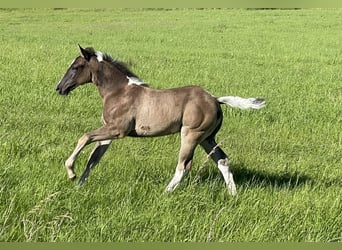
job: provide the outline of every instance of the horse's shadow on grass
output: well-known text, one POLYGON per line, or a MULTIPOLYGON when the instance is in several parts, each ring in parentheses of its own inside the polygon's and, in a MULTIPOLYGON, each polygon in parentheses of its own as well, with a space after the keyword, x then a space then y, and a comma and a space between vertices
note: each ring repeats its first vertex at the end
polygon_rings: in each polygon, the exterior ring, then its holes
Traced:
MULTIPOLYGON (((231 164, 230 168, 233 174, 235 183, 238 185, 243 185, 251 187, 270 187, 285 188, 290 189, 297 188, 304 185, 313 185, 313 179, 305 174, 296 172, 284 171, 280 173, 271 173, 266 171, 253 169, 249 168, 243 164, 239 163, 240 164, 231 164)), ((217 178, 224 180, 221 174, 218 170, 214 172, 207 167, 201 170, 200 176, 199 178, 197 174, 197 181, 201 182, 212 181, 219 179, 217 178)))
POLYGON ((288 188, 292 189, 308 184, 312 185, 313 181, 309 176, 303 174, 303 173, 284 171, 280 173, 272 173, 260 170, 250 169, 242 165, 236 166, 232 165, 232 170, 236 182, 241 185, 249 185, 254 186, 252 185, 263 186, 269 186, 281 188, 288 188))

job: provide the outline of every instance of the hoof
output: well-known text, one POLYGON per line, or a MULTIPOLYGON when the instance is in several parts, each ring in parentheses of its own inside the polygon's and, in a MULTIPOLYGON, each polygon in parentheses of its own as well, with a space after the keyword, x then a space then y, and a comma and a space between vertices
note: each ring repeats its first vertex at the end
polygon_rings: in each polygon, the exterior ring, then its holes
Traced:
POLYGON ((229 190, 231 195, 234 196, 238 195, 237 194, 237 191, 235 190, 229 190))
POLYGON ((71 181, 75 181, 76 179, 76 175, 72 175, 74 176, 69 176, 69 178, 71 181))
POLYGON ((236 196, 237 195, 237 191, 236 188, 235 183, 229 183, 231 184, 227 185, 227 188, 230 193, 232 196, 236 196))

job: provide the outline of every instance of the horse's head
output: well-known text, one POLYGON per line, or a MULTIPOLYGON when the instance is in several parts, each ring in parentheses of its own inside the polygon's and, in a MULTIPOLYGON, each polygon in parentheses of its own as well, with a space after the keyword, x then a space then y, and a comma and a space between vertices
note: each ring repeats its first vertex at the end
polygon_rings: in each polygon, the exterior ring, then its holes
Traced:
POLYGON ((84 49, 79 45, 80 51, 80 55, 72 62, 67 71, 56 87, 56 91, 58 91, 62 95, 66 95, 74 89, 81 85, 92 81, 92 76, 90 68, 90 62, 94 55, 96 61, 96 52, 92 48, 88 48, 84 49))

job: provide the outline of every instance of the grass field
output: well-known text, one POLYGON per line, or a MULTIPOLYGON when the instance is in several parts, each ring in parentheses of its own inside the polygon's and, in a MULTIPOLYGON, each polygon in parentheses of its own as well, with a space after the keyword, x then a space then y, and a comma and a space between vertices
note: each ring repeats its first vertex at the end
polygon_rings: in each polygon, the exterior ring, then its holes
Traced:
MULTIPOLYGON (((0 204, 0 241, 78 241, 97 242, 120 241, 212 241, 216 242, 257 241, 342 241, 342 32, 342 10, 194 10, 91 10, 63 9, 11 10, 1 9, 0 14, 0 204), (158 138, 140 139, 127 138, 113 143, 84 186, 79 188, 68 180, 63 164, 83 133, 101 126, 101 101, 96 88, 91 84, 80 87, 67 97, 60 96, 53 90, 70 63, 78 54, 77 43, 107 52, 130 64, 133 71, 154 88, 167 88, 192 84, 201 85, 216 96, 235 95, 246 97, 266 97, 268 107, 259 111, 244 111, 223 107, 225 120, 216 140, 229 155, 238 190, 237 197, 231 197, 226 190, 220 173, 200 147, 196 152, 192 171, 173 194, 164 194, 163 190, 172 177, 176 164, 180 138, 176 135, 158 138)), ((80 176, 91 149, 90 145, 81 154, 76 164, 76 171, 80 176)))

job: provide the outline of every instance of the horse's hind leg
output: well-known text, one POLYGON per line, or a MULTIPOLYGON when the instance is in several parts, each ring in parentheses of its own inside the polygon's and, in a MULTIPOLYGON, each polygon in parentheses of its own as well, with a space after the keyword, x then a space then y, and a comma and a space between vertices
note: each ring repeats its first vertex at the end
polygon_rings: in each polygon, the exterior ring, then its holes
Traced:
POLYGON ((107 150, 111 142, 111 140, 106 140, 104 141, 100 141, 96 142, 96 144, 89 158, 85 169, 79 181, 79 184, 82 185, 85 181, 89 175, 90 171, 96 166, 104 154, 107 150))
POLYGON ((201 143, 202 148, 203 147, 207 154, 209 154, 212 159, 214 160, 217 165, 223 176, 228 189, 232 195, 236 195, 237 191, 236 190, 236 186, 233 177, 233 175, 230 170, 228 161, 227 156, 217 144, 213 138, 208 138, 202 142, 201 143))
POLYGON ((180 149, 178 163, 176 168, 175 173, 172 179, 168 185, 165 190, 165 192, 172 192, 178 185, 183 178, 186 173, 191 169, 192 159, 193 159, 194 151, 198 143, 198 135, 195 134, 190 132, 187 128, 183 127, 181 131, 181 147, 180 149))

